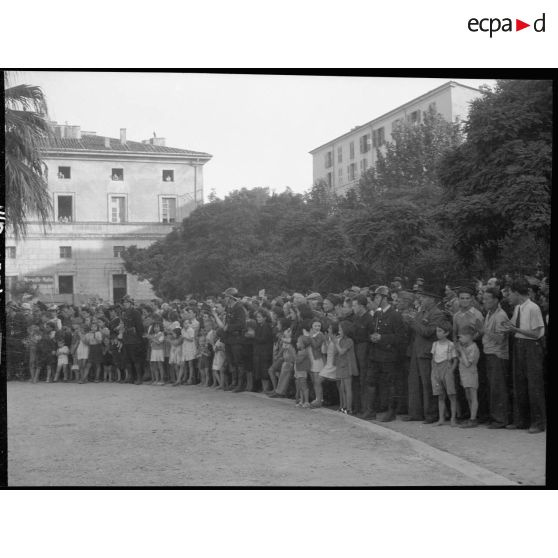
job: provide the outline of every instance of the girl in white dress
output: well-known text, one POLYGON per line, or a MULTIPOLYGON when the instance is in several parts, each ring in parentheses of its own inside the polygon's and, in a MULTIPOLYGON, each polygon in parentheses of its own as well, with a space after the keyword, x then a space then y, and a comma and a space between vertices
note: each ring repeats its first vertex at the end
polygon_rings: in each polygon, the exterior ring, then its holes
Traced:
POLYGON ((197 356, 196 335, 196 331, 190 320, 185 320, 183 324, 182 335, 184 341, 182 347, 182 357, 184 369, 188 373, 186 383, 188 385, 193 385, 195 382, 195 361, 197 356))

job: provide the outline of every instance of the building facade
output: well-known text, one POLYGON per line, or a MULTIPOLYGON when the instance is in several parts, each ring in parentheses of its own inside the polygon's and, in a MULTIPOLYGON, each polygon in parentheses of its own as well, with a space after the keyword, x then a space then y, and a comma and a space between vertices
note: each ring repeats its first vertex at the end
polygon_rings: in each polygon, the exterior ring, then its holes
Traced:
POLYGON ((143 248, 162 238, 203 201, 203 165, 212 158, 206 153, 167 147, 164 138, 153 137, 142 142, 126 140, 126 129, 120 129, 120 139, 99 136, 92 132, 82 132, 79 127, 53 123, 54 137, 42 144, 43 159, 48 168, 48 188, 52 198, 54 213, 52 222, 45 228, 37 221, 27 223, 27 237, 21 242, 7 236, 6 245, 6 289, 9 296, 12 285, 18 281, 30 282, 39 289, 39 298, 46 301, 79 303, 94 297, 116 302, 127 293, 139 300, 147 300, 154 297, 150 284, 126 273, 120 255, 123 249, 132 245, 143 248))
POLYGON ((427 111, 432 107, 449 122, 465 120, 468 115, 470 102, 483 94, 477 89, 451 81, 361 126, 357 126, 344 134, 310 151, 313 158, 313 183, 323 178, 336 194, 342 194, 357 184, 362 173, 370 166, 375 164, 378 150, 391 141, 393 130, 403 121, 419 124, 427 111))

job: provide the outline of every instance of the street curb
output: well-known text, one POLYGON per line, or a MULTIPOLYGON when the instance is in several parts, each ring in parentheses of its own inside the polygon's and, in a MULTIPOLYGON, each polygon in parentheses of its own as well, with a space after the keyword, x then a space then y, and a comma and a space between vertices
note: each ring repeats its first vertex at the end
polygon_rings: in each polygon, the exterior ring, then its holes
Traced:
MULTIPOLYGON (((397 442, 403 441, 408 443, 413 450, 426 457, 436 461, 461 473, 472 479, 485 485, 510 486, 519 486, 519 484, 505 477, 450 453, 436 448, 416 439, 377 424, 340 413, 335 413, 335 415, 371 431, 397 442)), ((265 394, 252 392, 243 392, 244 394, 261 398, 269 399, 265 394)), ((331 410, 322 408, 312 409, 313 413, 319 412, 323 413, 332 414, 331 410)), ((283 398, 275 398, 274 401, 279 401, 285 404, 289 404, 293 401, 283 398)))

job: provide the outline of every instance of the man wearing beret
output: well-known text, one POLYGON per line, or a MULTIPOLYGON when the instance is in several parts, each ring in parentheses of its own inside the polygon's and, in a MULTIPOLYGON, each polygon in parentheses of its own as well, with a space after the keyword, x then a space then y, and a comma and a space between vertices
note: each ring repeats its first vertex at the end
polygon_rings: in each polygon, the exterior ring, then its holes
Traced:
POLYGON ((432 345, 436 338, 436 328, 444 319, 444 312, 437 307, 437 301, 442 298, 431 289, 424 288, 417 294, 420 302, 420 309, 414 318, 410 315, 404 319, 414 333, 411 357, 408 386, 409 392, 409 415, 405 420, 417 421, 422 420, 428 424, 437 422, 437 403, 432 391, 431 374, 431 353, 432 345))
POLYGON ((380 286, 375 290, 374 299, 379 308, 373 316, 374 330, 370 338, 371 342, 370 349, 370 363, 369 386, 372 388, 377 385, 379 403, 378 408, 383 413, 380 419, 383 422, 393 421, 396 416, 397 403, 395 385, 396 377, 401 358, 400 356, 401 348, 405 338, 405 328, 401 315, 390 302, 390 292, 388 286, 380 286))

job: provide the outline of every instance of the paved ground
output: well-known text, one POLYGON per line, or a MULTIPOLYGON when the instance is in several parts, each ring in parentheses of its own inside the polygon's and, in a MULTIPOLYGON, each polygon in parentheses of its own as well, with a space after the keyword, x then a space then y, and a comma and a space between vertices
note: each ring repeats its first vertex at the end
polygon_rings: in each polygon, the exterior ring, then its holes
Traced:
MULTIPOLYGON (((327 410, 306 410, 294 408, 294 402, 270 399, 252 394, 230 394, 195 386, 179 388, 104 384, 37 384, 8 382, 8 403, 9 485, 118 485, 122 486, 145 485, 178 486, 189 485, 328 486, 475 485, 483 479, 463 461, 457 466, 444 458, 444 454, 427 446, 421 447, 390 430, 327 410)), ((460 431, 434 432, 433 446, 463 454, 460 440, 496 434, 491 452, 497 455, 504 453, 502 440, 511 441, 510 450, 515 456, 517 448, 523 447, 522 454, 535 463, 530 476, 508 459, 507 469, 499 465, 490 469, 509 478, 520 477, 523 482, 544 482, 540 475, 540 464, 544 462, 544 439, 521 432, 460 431)), ((479 447, 478 454, 471 454, 477 463, 485 466, 498 458, 481 459, 485 446, 478 446, 475 440, 467 446, 479 447)), ((421 429, 417 424, 391 423, 390 429, 421 429)))

